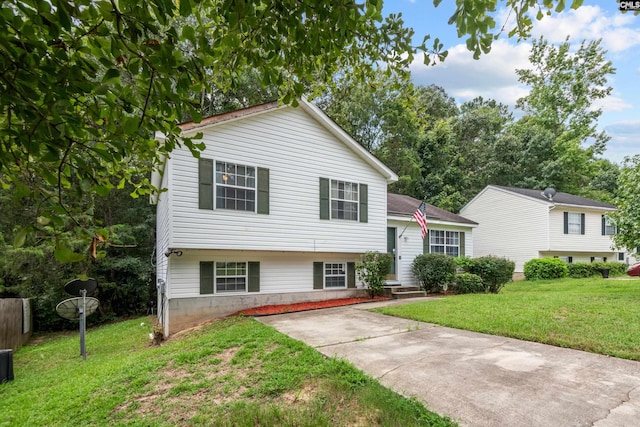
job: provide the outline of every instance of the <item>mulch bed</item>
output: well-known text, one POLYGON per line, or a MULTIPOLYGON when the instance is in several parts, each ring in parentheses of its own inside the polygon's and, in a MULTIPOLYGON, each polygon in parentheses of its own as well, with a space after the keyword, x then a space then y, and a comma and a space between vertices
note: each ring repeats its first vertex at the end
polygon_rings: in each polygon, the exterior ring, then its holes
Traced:
POLYGON ((392 298, 378 296, 373 298, 363 297, 346 298, 309 302, 275 305, 269 305, 242 310, 232 315, 258 316, 262 316, 295 312, 334 307, 358 304, 363 303, 389 300, 392 298))

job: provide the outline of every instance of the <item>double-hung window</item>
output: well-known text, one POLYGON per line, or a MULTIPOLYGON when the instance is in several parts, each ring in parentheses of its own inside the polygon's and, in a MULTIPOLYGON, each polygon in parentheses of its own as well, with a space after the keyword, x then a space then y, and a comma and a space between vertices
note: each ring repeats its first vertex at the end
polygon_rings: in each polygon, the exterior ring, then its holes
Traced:
POLYGON ((610 219, 603 215, 602 218, 602 234, 605 235, 614 235, 618 232, 617 231, 616 227, 610 219))
POLYGON ((359 201, 358 184, 356 183, 335 180, 331 180, 331 219, 343 219, 347 220, 358 221, 358 207, 359 201))
POLYGON ((429 249, 430 253, 442 253, 454 257, 458 257, 460 254, 460 232, 456 231, 434 230, 429 230, 429 243, 430 247, 429 249))
POLYGON ((215 262, 215 277, 216 293, 241 292, 245 292, 247 283, 247 262, 215 262))
POLYGON ((582 214, 573 212, 568 212, 567 220, 568 234, 581 234, 582 226, 582 214))
POLYGON ((324 268, 325 288, 342 288, 346 287, 346 263, 325 263, 324 268))
POLYGON ((255 211, 256 205, 256 172, 255 167, 236 164, 232 163, 217 161, 215 174, 216 194, 216 208, 244 211, 255 211))

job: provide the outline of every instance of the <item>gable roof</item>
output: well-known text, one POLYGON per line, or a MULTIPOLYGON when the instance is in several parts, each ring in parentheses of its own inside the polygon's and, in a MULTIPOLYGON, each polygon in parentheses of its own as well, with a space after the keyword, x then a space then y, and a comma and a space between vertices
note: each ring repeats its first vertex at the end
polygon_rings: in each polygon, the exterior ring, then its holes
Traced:
MULTIPOLYGON (((420 205, 421 201, 410 196, 391 193, 387 193, 387 214, 392 215, 407 216, 412 217, 415 212, 420 205)), ((444 221, 476 225, 479 224, 461 216, 425 203, 425 213, 427 220, 432 219, 440 220, 444 221)))
POLYGON ((287 108, 300 108, 355 153, 364 161, 384 177, 389 184, 398 180, 398 176, 394 172, 356 141, 345 131, 316 106, 303 98, 298 100, 298 107, 294 107, 286 105, 282 105, 277 102, 271 102, 208 117, 204 119, 199 123, 189 122, 184 123, 179 126, 184 133, 192 133, 199 132, 222 123, 237 120, 271 111, 287 108))
POLYGON ((527 189, 512 187, 499 186, 495 185, 490 185, 485 188, 493 187, 505 191, 517 194, 548 203, 559 205, 567 205, 591 207, 609 209, 617 209, 614 205, 607 203, 594 200, 583 197, 561 192, 556 192, 550 201, 543 194, 543 190, 527 189))

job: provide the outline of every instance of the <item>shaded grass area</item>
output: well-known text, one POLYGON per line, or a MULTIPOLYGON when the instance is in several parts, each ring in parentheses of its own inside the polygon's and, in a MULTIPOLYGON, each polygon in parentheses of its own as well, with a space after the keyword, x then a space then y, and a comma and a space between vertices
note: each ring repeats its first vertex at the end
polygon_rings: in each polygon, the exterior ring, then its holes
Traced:
POLYGON ((217 426, 309 426, 362 425, 395 426, 399 425, 454 426, 454 422, 427 411, 418 401, 401 397, 344 361, 326 358, 312 348, 252 319, 237 316, 204 326, 155 347, 149 346, 147 319, 137 319, 90 330, 87 335, 87 359, 84 363, 79 355, 79 339, 77 333, 49 339, 26 346, 14 355, 15 381, 0 385, 0 425, 22 426, 109 425, 146 426, 204 425, 217 426))
POLYGON ((506 285, 500 294, 472 294, 447 297, 440 300, 415 303, 382 308, 374 310, 381 313, 473 331, 528 340, 634 360, 640 360, 640 280, 590 279, 566 279, 551 281, 522 281, 506 285))

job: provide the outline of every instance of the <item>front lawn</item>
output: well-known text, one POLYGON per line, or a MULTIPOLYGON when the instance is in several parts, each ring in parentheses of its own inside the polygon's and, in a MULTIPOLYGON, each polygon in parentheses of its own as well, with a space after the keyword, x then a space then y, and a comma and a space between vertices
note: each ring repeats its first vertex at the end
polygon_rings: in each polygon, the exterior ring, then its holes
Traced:
POLYGON ((221 426, 333 426, 337 425, 414 426, 454 426, 454 422, 427 411, 417 400, 401 397, 344 361, 326 358, 312 348, 250 318, 236 317, 217 322, 175 337, 159 347, 150 346, 148 334, 151 330, 146 318, 90 329, 87 334, 87 359, 84 363, 79 354, 78 332, 34 342, 14 354, 15 381, 0 384, 0 426, 77 426, 81 425, 184 426, 200 425, 221 426))
POLYGON ((462 329, 550 344, 640 361, 640 280, 629 280, 590 278, 586 279, 566 279, 551 281, 523 281, 507 284, 499 294, 475 294, 451 296, 435 301, 427 301, 376 309, 376 312, 462 329))

